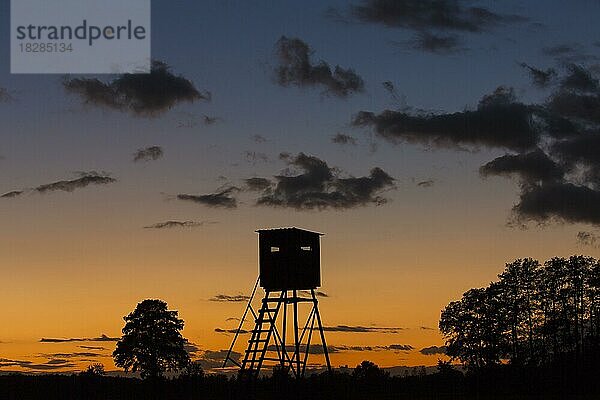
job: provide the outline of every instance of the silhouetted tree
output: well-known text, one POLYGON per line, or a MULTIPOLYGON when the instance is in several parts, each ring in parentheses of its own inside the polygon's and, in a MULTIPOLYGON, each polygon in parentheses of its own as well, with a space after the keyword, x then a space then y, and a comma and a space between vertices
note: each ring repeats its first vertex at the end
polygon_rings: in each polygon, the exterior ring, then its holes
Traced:
POLYGON ((184 326, 184 321, 178 318, 178 311, 167 310, 167 305, 164 301, 147 299, 139 303, 133 312, 124 317, 126 324, 122 330, 123 336, 118 342, 113 354, 115 365, 134 372, 138 370, 143 378, 162 376, 165 371, 178 370, 186 367, 190 361, 189 355, 184 347, 186 341, 180 333, 184 326))
POLYGON ((478 368, 500 363, 507 358, 512 364, 537 365, 550 362, 566 355, 572 355, 577 362, 590 346, 596 351, 600 341, 600 262, 590 257, 573 256, 567 259, 556 257, 547 261, 542 265, 534 259, 519 259, 506 265, 497 282, 493 282, 486 288, 472 289, 464 293, 461 300, 452 302, 442 311, 439 326, 446 339, 447 353, 451 358, 458 359, 471 368, 478 368))
POLYGON ((198 379, 204 377, 204 371, 202 367, 199 362, 195 361, 197 362, 189 362, 184 371, 183 370, 183 375, 187 377, 192 378, 198 379))
POLYGON ((94 364, 90 364, 82 374, 86 375, 95 376, 101 376, 105 375, 105 369, 103 364, 99 363, 92 363, 94 364))
POLYGON ((364 360, 355 368, 352 375, 355 379, 371 383, 375 383, 389 377, 389 373, 385 372, 374 363, 368 360, 364 360))
POLYGON ((537 260, 528 259, 519 259, 506 265, 504 272, 498 275, 500 293, 502 300, 500 305, 504 308, 503 313, 507 318, 510 330, 510 357, 512 363, 533 363, 537 358, 535 330, 539 313, 538 301, 539 271, 540 265, 537 260))
POLYGON ((488 288, 472 289, 464 293, 460 301, 451 302, 442 312, 439 326, 440 330, 447 338, 447 353, 450 357, 459 359, 470 367, 475 369, 500 363, 506 351, 506 334, 508 323, 502 306, 501 287, 497 284, 491 284, 488 288))

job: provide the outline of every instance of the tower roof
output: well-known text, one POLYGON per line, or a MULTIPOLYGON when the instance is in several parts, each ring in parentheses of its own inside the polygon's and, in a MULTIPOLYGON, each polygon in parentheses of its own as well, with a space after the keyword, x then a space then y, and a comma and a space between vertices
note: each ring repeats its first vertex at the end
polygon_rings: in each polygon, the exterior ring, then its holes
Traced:
POLYGON ((274 232, 295 231, 308 233, 315 234, 322 236, 325 235, 322 233, 308 230, 295 227, 283 227, 279 228, 259 229, 254 232, 260 233, 267 232, 274 232))

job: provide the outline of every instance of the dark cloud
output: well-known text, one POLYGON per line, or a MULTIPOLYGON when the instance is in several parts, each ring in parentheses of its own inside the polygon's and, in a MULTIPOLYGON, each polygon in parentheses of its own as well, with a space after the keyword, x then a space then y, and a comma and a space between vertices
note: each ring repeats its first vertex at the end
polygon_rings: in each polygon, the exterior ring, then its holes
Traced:
POLYGON ((504 15, 498 14, 486 8, 470 6, 469 1, 451 0, 363 0, 360 5, 353 6, 351 10, 354 17, 361 21, 381 24, 391 27, 398 27, 422 31, 423 30, 434 29, 448 31, 481 32, 503 23, 521 22, 526 18, 514 15, 504 15))
POLYGON ((600 236, 593 233, 591 232, 581 231, 577 233, 577 243, 584 246, 596 247, 600 247, 600 236))
POLYGON ((465 48, 460 46, 461 42, 457 35, 439 35, 428 32, 418 32, 412 39, 402 42, 396 42, 400 45, 408 49, 422 51, 442 55, 453 54, 467 50, 465 48))
POLYGON ((203 121, 204 125, 213 125, 217 123, 222 121, 222 118, 218 117, 212 117, 205 115, 203 117, 203 121))
POLYGON ((104 347, 100 346, 94 346, 80 345, 77 347, 89 350, 108 350, 104 347))
POLYGON ((600 123, 600 93, 595 93, 589 94, 565 90, 560 90, 552 95, 549 100, 548 105, 550 110, 564 117, 570 118, 596 124, 600 123))
POLYGON ((0 367, 19 367, 31 370, 38 371, 56 370, 58 369, 75 367, 75 364, 67 360, 63 359, 53 359, 49 360, 45 363, 33 363, 32 361, 16 360, 0 358, 0 367))
POLYGON ((234 186, 229 186, 215 193, 203 195, 178 194, 176 199, 198 203, 209 207, 224 208, 232 209, 237 207, 237 199, 231 195, 241 189, 234 186))
POLYGON ((40 354, 40 356, 48 358, 56 359, 83 358, 93 358, 106 356, 104 354, 91 352, 73 352, 71 353, 48 353, 40 354))
POLYGON ((100 106, 122 111, 127 111, 137 116, 148 117, 154 117, 162 114, 181 102, 193 102, 197 100, 210 100, 210 92, 203 93, 199 92, 191 81, 181 76, 174 75, 166 63, 158 61, 153 61, 150 74, 126 74, 120 75, 115 79, 108 82, 103 82, 95 78, 69 78, 64 81, 63 85, 68 92, 79 95, 86 104, 100 106))
POLYGON ((152 146, 140 149, 135 152, 133 160, 134 162, 145 161, 150 161, 157 160, 163 157, 164 153, 162 148, 159 146, 152 146))
POLYGON ((373 204, 379 205, 385 203, 386 199, 379 195, 382 191, 393 187, 394 179, 380 168, 373 168, 368 176, 357 178, 353 177, 345 178, 338 177, 335 169, 329 167, 326 162, 316 157, 300 153, 296 158, 286 154, 279 157, 286 161, 290 167, 298 169, 300 174, 291 176, 281 175, 274 177, 274 188, 269 188, 264 191, 257 201, 258 205, 278 207, 287 207, 299 210, 308 210, 313 209, 322 210, 330 208, 337 209, 346 209, 373 204))
POLYGON ((502 175, 509 176, 516 175, 520 177, 522 183, 529 184, 536 184, 542 182, 551 182, 560 180, 564 173, 563 169, 540 149, 537 149, 531 152, 513 155, 509 154, 499 157, 487 163, 480 168, 480 174, 485 177, 492 175, 502 175))
MULTIPOLYGON (((384 351, 405 352, 413 350, 413 346, 406 344, 393 344, 391 345, 383 346, 377 345, 377 346, 343 345, 328 345, 327 349, 329 353, 354 352, 371 352, 384 351)), ((324 352, 323 346, 319 344, 312 344, 309 348, 309 354, 323 354, 324 352)), ((295 352, 295 346, 291 345, 286 345, 286 349, 289 354, 295 352)), ((302 353, 306 352, 306 344, 300 344, 300 352, 302 353)), ((274 345, 268 345, 268 351, 277 351, 277 347, 274 345)))
POLYGON ((517 101, 512 88, 499 87, 493 93, 482 98, 476 110, 442 114, 411 114, 406 112, 386 110, 379 114, 363 111, 359 112, 353 120, 352 125, 359 127, 372 127, 376 135, 395 144, 405 142, 422 144, 432 147, 455 147, 459 148, 463 146, 476 147, 480 146, 505 148, 520 151, 534 147, 539 140, 540 132, 532 122, 532 108, 517 101))
POLYGON ((0 197, 1 198, 14 198, 19 196, 23 194, 25 192, 22 190, 14 190, 16 191, 12 191, 2 194, 0 197))
POLYGON ((558 62, 565 64, 577 62, 585 62, 598 59, 598 56, 594 54, 588 54, 580 43, 565 43, 542 48, 542 53, 546 56, 554 58, 558 62))
POLYGON ((421 330, 434 331, 437 329, 429 327, 425 326, 420 326, 419 329, 421 330))
POLYGON ((576 44, 568 44, 564 43, 566 44, 562 44, 551 46, 543 47, 541 52, 545 55, 553 57, 557 57, 573 53, 573 52, 577 51, 579 46, 576 44))
POLYGON ((598 79, 594 78, 590 71, 580 65, 574 64, 570 64, 566 66, 568 74, 561 80, 561 88, 585 92, 597 92, 600 88, 598 79))
POLYGON ((394 101, 398 101, 402 100, 401 97, 397 91, 395 85, 390 81, 383 81, 382 84, 383 88, 388 92, 394 101))
POLYGON ((257 143, 263 143, 267 141, 267 139, 261 135, 260 135, 257 134, 252 136, 252 140, 257 143))
POLYGON ((209 299, 209 301, 222 302, 247 302, 250 298, 249 296, 243 295, 234 295, 218 294, 209 299))
POLYGON ((333 143, 343 145, 356 145, 357 143, 355 138, 349 135, 340 133, 335 134, 337 135, 332 136, 331 141, 333 143))
POLYGON ((429 346, 431 347, 422 348, 419 352, 424 355, 439 355, 446 354, 447 347, 445 346, 429 346))
POLYGON ((521 194, 519 203, 513 207, 517 222, 527 222, 532 221, 542 223, 550 220, 554 220, 571 223, 587 223, 600 226, 600 191, 593 190, 586 186, 581 186, 570 183, 550 183, 526 188, 521 194))
MULTIPOLYGON (((317 297, 321 297, 325 298, 330 297, 327 293, 323 292, 324 291, 315 290, 315 296, 317 297)), ((308 297, 312 298, 312 295, 310 291, 308 290, 300 290, 299 293, 301 296, 308 297)))
POLYGON ((369 326, 371 327, 361 326, 336 325, 338 326, 327 326, 323 327, 324 331, 336 332, 359 333, 371 333, 375 332, 384 333, 398 333, 405 328, 397 327, 377 327, 369 326))
MULTIPOLYGON (((519 201, 512 208, 513 213, 509 225, 525 227, 529 222, 544 223, 550 221, 600 225, 600 154, 597 150, 600 146, 600 84, 589 68, 571 63, 565 65, 560 75, 550 70, 543 71, 521 64, 539 78, 537 84, 546 83, 550 77, 558 83, 544 102, 527 105, 517 101, 513 89, 502 87, 481 99, 476 109, 453 113, 425 114, 386 110, 378 114, 362 111, 353 120, 353 126, 366 126, 372 128, 376 135, 392 144, 405 143, 417 143, 432 147, 477 148, 481 146, 511 150, 515 154, 506 154, 483 165, 480 169, 481 177, 496 175, 519 177, 520 186, 519 201)), ((557 53, 571 51, 563 48, 553 50, 557 53)))
POLYGON ((312 86, 321 86, 325 87, 324 93, 334 95, 340 97, 347 97, 353 93, 362 92, 364 89, 364 83, 362 78, 351 69, 345 69, 339 66, 339 65, 332 69, 329 64, 324 61, 313 64, 310 59, 312 52, 308 44, 297 38, 289 38, 282 36, 278 41, 276 45, 276 51, 279 61, 279 65, 276 69, 276 75, 277 81, 280 85, 285 86, 295 85, 299 87, 312 86))
POLYGON ((261 152, 251 151, 245 151, 244 150, 243 155, 246 161, 254 165, 255 165, 259 162, 263 162, 265 163, 269 162, 269 158, 267 154, 261 152))
POLYGON ((556 76, 556 72, 553 68, 549 68, 545 70, 539 69, 531 66, 525 63, 521 63, 519 64, 522 68, 526 69, 530 76, 534 85, 541 88, 544 88, 548 86, 556 76))
MULTIPOLYGON (((323 346, 319 343, 314 343, 309 346, 309 354, 324 354, 323 346)), ((327 346, 328 353, 337 353, 341 351, 337 346, 327 346)), ((296 349, 294 345, 286 345, 286 350, 290 355, 294 353, 296 349)), ((269 345, 266 350, 273 352, 277 351, 277 346, 273 345, 269 345)), ((300 344, 299 349, 301 354, 306 352, 306 344, 300 344)), ((281 348, 281 346, 278 347, 281 348)))
POLYGON ((0 103, 7 103, 13 101, 14 99, 12 95, 10 93, 6 88, 0 87, 0 103))
POLYGON ((571 170, 578 170, 581 176, 595 188, 600 188, 600 153, 598 149, 600 145, 600 132, 594 132, 579 135, 571 138, 554 143, 551 148, 552 153, 559 158, 564 165, 571 170))
POLYGON ((190 356, 194 356, 201 351, 199 346, 192 342, 186 340, 184 344, 184 348, 186 351, 190 356))
POLYGON ((101 336, 93 338, 44 338, 40 339, 40 342, 47 343, 52 343, 73 342, 115 342, 120 339, 116 337, 110 337, 102 333, 101 336))
POLYGON ((409 351, 414 349, 414 347, 410 345, 406 344, 394 344, 384 347, 388 350, 405 351, 409 351))
MULTIPOLYGON (((201 353, 200 357, 195 360, 196 362, 200 364, 202 368, 206 370, 210 370, 215 368, 219 368, 223 366, 223 362, 229 351, 224 349, 219 351, 211 350, 206 350, 201 353)), ((238 352, 232 351, 229 356, 233 360, 238 363, 241 361, 242 354, 238 352)))
POLYGON ((426 188, 432 187, 435 183, 436 182, 432 179, 428 179, 430 180, 421 181, 417 183, 417 186, 421 187, 426 188))
POLYGON ((254 177, 253 178, 249 178, 245 180, 245 183, 248 191, 264 191, 270 188, 273 184, 270 180, 266 178, 254 177))
POLYGON ((242 329, 229 329, 215 328, 214 331, 218 333, 237 334, 235 333, 242 334, 246 334, 250 333, 250 331, 242 329))
POLYGON ((216 224, 216 221, 164 221, 166 222, 161 222, 150 225, 143 228, 148 229, 163 229, 178 228, 182 227, 187 228, 191 228, 200 227, 211 224, 216 224))
MULTIPOLYGON (((77 189, 86 187, 90 185, 104 185, 115 182, 117 180, 104 173, 100 173, 93 171, 89 172, 84 172, 80 173, 80 177, 75 179, 58 181, 38 186, 30 190, 40 193, 46 193, 56 191, 62 191, 71 192, 77 189)), ((23 194, 27 190, 16 190, 4 194, 0 197, 7 198, 17 197, 23 194)))

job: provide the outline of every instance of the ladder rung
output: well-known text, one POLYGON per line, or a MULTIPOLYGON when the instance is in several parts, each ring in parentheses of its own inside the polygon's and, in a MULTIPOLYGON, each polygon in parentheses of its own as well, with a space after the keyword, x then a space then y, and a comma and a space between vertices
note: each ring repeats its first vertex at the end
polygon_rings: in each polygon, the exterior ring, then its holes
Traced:
POLYGON ((248 340, 248 343, 263 343, 268 341, 268 339, 264 338, 266 339, 254 339, 250 338, 252 339, 248 340))
POLYGON ((270 318, 266 318, 260 317, 255 320, 257 322, 255 323, 264 322, 274 322, 274 320, 270 318))
MULTIPOLYGON (((263 360, 268 361, 275 361, 279 362, 282 360, 278 358, 268 357, 263 357, 263 360)), ((304 361, 302 360, 301 359, 300 365, 304 365, 304 361)), ((291 362, 295 365, 296 365, 296 361, 291 362)), ((286 364, 289 364, 289 361, 285 361, 286 364)))

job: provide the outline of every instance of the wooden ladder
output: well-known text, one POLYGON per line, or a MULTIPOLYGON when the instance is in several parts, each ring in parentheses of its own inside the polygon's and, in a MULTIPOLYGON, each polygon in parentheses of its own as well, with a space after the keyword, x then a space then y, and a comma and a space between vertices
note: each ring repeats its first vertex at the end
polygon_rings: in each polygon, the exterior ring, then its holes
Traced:
POLYGON ((277 316, 284 299, 284 292, 281 292, 280 298, 269 298, 270 292, 266 292, 265 298, 262 301, 262 305, 257 314, 255 320, 255 327, 251 332, 251 336, 248 342, 248 346, 246 350, 242 364, 241 369, 251 371, 258 375, 268 349, 271 338, 276 330, 276 325, 277 316), (275 307, 270 307, 269 304, 273 302, 277 303, 275 307))

